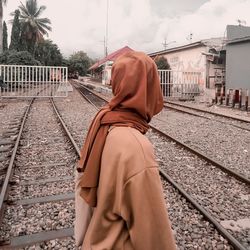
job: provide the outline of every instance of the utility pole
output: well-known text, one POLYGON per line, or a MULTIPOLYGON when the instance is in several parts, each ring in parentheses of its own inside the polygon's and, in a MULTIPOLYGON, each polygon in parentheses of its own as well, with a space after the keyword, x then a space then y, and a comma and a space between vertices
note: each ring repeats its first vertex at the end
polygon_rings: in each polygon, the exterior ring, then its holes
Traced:
POLYGON ((106 55, 106 48, 105 37, 105 35, 103 40, 99 40, 101 41, 99 42, 103 44, 104 51, 103 49, 104 53, 104 58, 106 55))
POLYGON ((109 55, 108 54, 108 21, 109 7, 109 0, 107 0, 107 4, 106 19, 106 36, 104 37, 105 45, 105 56, 109 55))
POLYGON ((104 51, 104 58, 106 55, 106 44, 105 35, 102 42, 103 43, 104 51))

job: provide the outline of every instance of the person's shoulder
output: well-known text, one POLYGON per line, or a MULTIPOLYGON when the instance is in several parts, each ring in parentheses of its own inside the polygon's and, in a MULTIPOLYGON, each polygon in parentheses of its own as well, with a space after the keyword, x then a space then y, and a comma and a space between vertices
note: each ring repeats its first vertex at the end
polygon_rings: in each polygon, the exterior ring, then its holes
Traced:
POLYGON ((146 165, 153 164, 153 162, 155 166, 154 155, 154 153, 152 145, 148 139, 136 129, 129 127, 112 127, 107 138, 107 142, 111 145, 113 146, 113 150, 116 152, 126 152, 127 157, 136 158, 140 158, 145 161, 146 165))

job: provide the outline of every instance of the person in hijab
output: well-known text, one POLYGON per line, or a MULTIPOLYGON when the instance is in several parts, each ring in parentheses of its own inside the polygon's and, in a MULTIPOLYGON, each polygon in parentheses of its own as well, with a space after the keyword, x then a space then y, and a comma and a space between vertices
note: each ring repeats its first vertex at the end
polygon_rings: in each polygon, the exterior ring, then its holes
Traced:
POLYGON ((83 147, 81 151, 81 156, 78 166, 78 172, 84 172, 79 183, 81 189, 80 195, 90 206, 95 208, 83 242, 82 249, 87 250, 121 249, 128 250, 172 250, 176 248, 167 212, 158 170, 158 165, 155 159, 152 145, 144 135, 149 128, 148 124, 153 116, 160 112, 163 107, 163 101, 157 68, 153 60, 144 53, 132 51, 121 55, 114 63, 112 67, 111 85, 114 96, 107 105, 99 111, 92 122, 83 147))

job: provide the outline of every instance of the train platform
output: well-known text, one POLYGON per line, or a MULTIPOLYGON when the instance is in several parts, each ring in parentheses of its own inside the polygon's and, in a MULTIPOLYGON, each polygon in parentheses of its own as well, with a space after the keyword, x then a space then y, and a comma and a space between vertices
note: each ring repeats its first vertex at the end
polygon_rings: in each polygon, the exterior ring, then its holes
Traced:
POLYGON ((94 81, 90 79, 92 78, 87 77, 83 77, 77 80, 75 78, 73 81, 85 86, 97 92, 103 96, 104 97, 109 99, 112 98, 113 94, 112 95, 112 90, 111 86, 104 85, 100 82, 94 81))

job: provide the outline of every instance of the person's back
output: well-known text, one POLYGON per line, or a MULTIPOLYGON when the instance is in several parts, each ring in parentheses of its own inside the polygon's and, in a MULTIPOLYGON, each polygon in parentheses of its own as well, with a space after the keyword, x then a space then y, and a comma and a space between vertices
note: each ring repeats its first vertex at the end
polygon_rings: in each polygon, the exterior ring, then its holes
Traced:
POLYGON ((163 108, 163 101, 159 81, 159 77, 154 62, 142 52, 130 52, 117 60, 112 68, 111 82, 114 96, 107 107, 103 108, 97 115, 93 121, 89 131, 79 164, 85 171, 81 182, 82 196, 91 206, 95 207, 83 244, 82 249, 87 250, 121 249, 126 250, 175 250, 175 244, 167 213, 157 164, 154 157, 153 147, 144 135, 149 128, 148 123, 153 115, 158 113, 163 108))
POLYGON ((98 193, 98 205, 96 208, 86 235, 83 247, 84 250, 91 249, 122 249, 126 250, 131 249, 156 250, 173 249, 174 243, 171 235, 172 233, 169 225, 160 182, 157 165, 155 161, 152 146, 145 136, 141 134, 138 130, 128 127, 112 127, 106 139, 102 157, 98 193))

